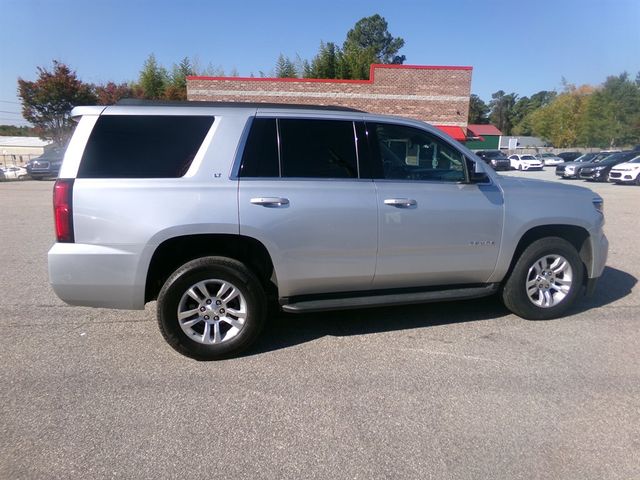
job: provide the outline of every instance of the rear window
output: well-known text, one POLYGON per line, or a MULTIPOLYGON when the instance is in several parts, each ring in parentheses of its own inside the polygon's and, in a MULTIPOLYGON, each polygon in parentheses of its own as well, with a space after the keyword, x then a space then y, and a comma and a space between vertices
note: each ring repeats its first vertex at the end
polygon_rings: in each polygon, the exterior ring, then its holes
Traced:
POLYGON ((91 134, 84 152, 78 173, 78 178, 174 178, 183 176, 187 171, 200 147, 213 122, 213 117, 199 116, 155 116, 133 115, 106 115, 99 118, 91 134))
MULTIPOLYGON (((306 178, 358 178, 359 174, 356 147, 356 128, 353 121, 310 119, 278 119, 256 118, 253 122, 243 154, 239 177, 306 178)), ((362 144, 366 135, 361 131, 362 144)), ((366 153, 360 145, 361 155, 366 153)))

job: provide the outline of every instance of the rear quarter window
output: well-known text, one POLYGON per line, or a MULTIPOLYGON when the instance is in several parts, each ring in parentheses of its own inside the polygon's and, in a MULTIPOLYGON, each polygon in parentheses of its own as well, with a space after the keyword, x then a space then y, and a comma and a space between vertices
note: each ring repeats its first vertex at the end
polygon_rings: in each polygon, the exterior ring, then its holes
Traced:
POLYGON ((174 178, 183 176, 187 171, 214 121, 214 117, 200 116, 162 116, 140 115, 104 115, 99 118, 88 140, 78 172, 78 178, 174 178))

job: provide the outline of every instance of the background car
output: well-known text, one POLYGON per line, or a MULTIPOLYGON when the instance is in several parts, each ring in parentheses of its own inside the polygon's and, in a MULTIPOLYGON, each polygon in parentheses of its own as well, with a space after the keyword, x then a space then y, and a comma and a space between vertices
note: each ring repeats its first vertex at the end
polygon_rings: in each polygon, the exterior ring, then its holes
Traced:
POLYGON ((572 178, 579 178, 581 167, 589 163, 595 163, 611 155, 609 152, 601 152, 599 153, 587 153, 582 155, 572 162, 567 162, 557 165, 555 172, 558 176, 569 179, 572 178))
POLYGON ((564 162, 570 162, 575 160, 581 156, 584 155, 580 152, 574 151, 571 151, 567 152, 563 152, 556 155, 561 158, 562 158, 564 162))
POLYGON ((530 154, 514 154, 508 157, 510 161, 511 168, 523 171, 530 170, 543 170, 543 163, 530 154))
POLYGON ((634 152, 639 154, 630 161, 616 165, 612 168, 609 174, 609 181, 615 183, 635 183, 640 186, 640 150, 634 152))
POLYGON ((551 153, 543 153, 535 155, 535 159, 536 158, 542 162, 544 166, 551 165, 557 165, 565 162, 562 158, 551 153))
POLYGON ((511 170, 511 163, 508 157, 502 152, 498 150, 486 150, 474 152, 481 158, 495 170, 511 170))
POLYGON ((580 178, 591 181, 598 181, 602 182, 607 181, 610 172, 613 167, 619 164, 624 163, 636 157, 639 153, 632 151, 625 151, 623 152, 615 153, 595 163, 585 164, 580 170, 580 178))
POLYGON ((65 149, 56 146, 48 148, 43 155, 32 160, 27 163, 26 168, 29 175, 32 178, 36 180, 41 180, 45 178, 56 178, 58 175, 64 155, 65 149))
POLYGON ((0 179, 5 180, 10 180, 15 179, 22 180, 27 178, 28 176, 27 170, 23 167, 19 167, 14 165, 8 165, 10 166, 0 167, 0 171, 2 171, 2 175, 0 179))

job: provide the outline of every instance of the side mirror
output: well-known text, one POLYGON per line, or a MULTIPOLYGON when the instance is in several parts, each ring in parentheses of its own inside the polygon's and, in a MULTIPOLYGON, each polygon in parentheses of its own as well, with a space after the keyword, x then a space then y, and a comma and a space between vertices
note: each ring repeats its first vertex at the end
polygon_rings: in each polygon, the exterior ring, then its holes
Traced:
POLYGON ((488 182, 489 178, 483 167, 480 162, 476 162, 471 160, 467 160, 468 166, 473 167, 468 169, 469 171, 469 183, 481 183, 488 182))

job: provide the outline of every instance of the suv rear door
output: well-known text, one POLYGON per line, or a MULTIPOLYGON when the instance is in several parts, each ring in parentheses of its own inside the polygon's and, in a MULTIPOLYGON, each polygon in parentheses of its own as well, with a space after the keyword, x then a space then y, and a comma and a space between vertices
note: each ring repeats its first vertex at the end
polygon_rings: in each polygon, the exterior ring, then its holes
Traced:
POLYGON ((383 288, 480 283, 486 282, 494 271, 499 251, 503 221, 503 197, 500 188, 490 181, 481 184, 468 182, 467 167, 474 162, 466 158, 462 152, 438 135, 412 126, 388 123, 366 123, 375 169, 375 181, 379 214, 379 250, 373 288, 383 288))
POLYGON ((239 213, 240 233, 261 241, 270 253, 276 273, 280 297, 288 297, 296 295, 368 289, 373 279, 377 246, 377 210, 375 189, 370 173, 362 171, 358 161, 365 135, 356 135, 356 128, 363 130, 363 124, 348 120, 313 118, 281 118, 257 117, 253 120, 237 175, 239 180, 239 213))

